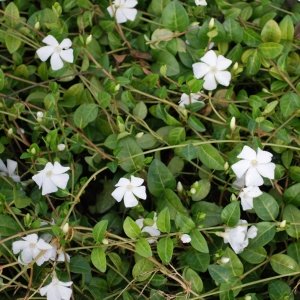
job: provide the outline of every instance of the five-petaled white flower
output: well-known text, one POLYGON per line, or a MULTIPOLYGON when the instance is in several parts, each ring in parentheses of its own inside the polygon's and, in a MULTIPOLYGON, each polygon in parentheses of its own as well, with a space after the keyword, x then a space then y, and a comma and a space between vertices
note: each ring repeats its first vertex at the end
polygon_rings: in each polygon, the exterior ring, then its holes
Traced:
POLYGON ((145 186, 142 186, 142 185, 144 181, 142 178, 135 177, 131 175, 131 179, 130 180, 126 178, 121 178, 115 186, 116 187, 118 187, 112 192, 112 196, 117 202, 121 202, 121 201, 124 197, 124 204, 126 208, 134 207, 138 205, 138 201, 136 197, 137 197, 144 200, 146 199, 146 190, 145 186))
POLYGON ((255 198, 261 195, 262 195, 262 191, 256 186, 251 186, 243 188, 239 195, 239 196, 241 200, 241 204, 244 211, 249 210, 251 210, 253 207, 253 198, 255 198))
POLYGON ((255 238, 257 234, 257 229, 255 226, 251 226, 248 230, 247 226, 248 222, 245 220, 239 220, 237 226, 230 228, 231 227, 226 228, 224 233, 221 234, 224 240, 224 243, 229 243, 232 248, 236 254, 240 253, 248 246, 249 240, 255 238))
POLYGON ((72 294, 72 290, 70 287, 73 283, 72 281, 68 282, 63 282, 58 280, 58 278, 54 275, 52 279, 51 283, 41 288, 40 287, 39 293, 40 291, 41 296, 47 296, 47 300, 68 300, 70 299, 72 294))
POLYGON ((275 168, 275 164, 271 162, 273 156, 270 152, 261 150, 259 147, 256 152, 248 146, 244 146, 241 153, 237 157, 243 159, 232 165, 232 169, 238 178, 245 176, 245 184, 248 188, 248 186, 261 186, 264 182, 262 177, 265 177, 269 179, 274 179, 275 168))
POLYGON ((183 93, 181 96, 179 103, 179 106, 184 107, 187 105, 189 105, 193 103, 199 102, 199 100, 201 97, 201 95, 197 93, 192 93, 188 95, 189 94, 183 93))
POLYGON ((148 238, 148 242, 151 243, 155 242, 157 237, 159 236, 161 232, 158 230, 156 222, 157 220, 157 214, 155 213, 154 212, 153 223, 152 225, 146 225, 145 227, 144 220, 146 219, 142 218, 138 219, 135 221, 137 225, 138 225, 141 230, 141 232, 145 232, 149 234, 151 237, 155 237, 153 238, 148 238))
POLYGON ((198 80, 204 77, 204 82, 203 87, 207 90, 213 90, 217 88, 217 83, 227 87, 230 83, 231 77, 231 72, 225 70, 231 65, 232 61, 228 59, 221 55, 216 55, 215 51, 209 50, 200 60, 201 62, 194 63, 192 66, 194 75, 198 80))
POLYGON ((189 234, 182 234, 180 238, 183 244, 184 243, 190 243, 191 242, 191 238, 189 234))
POLYGON ((17 166, 17 162, 13 160, 7 159, 7 165, 6 167, 4 163, 0 158, 0 175, 9 177, 13 179, 13 181, 18 182, 20 182, 20 178, 16 173, 17 166))
POLYGON ((37 50, 36 52, 38 56, 43 62, 45 61, 51 56, 50 62, 51 66, 51 68, 55 71, 60 69, 63 68, 64 63, 62 62, 65 61, 71 63, 73 63, 74 58, 73 55, 73 49, 69 49, 72 45, 72 41, 71 40, 67 38, 63 40, 59 45, 58 41, 51 35, 49 35, 43 39, 43 42, 48 45, 47 46, 42 47, 37 50))
POLYGON ((25 264, 26 265, 30 263, 34 260, 36 260, 37 265, 41 266, 44 262, 49 260, 49 256, 47 255, 47 251, 53 248, 52 247, 52 246, 44 241, 42 238, 38 238, 38 234, 31 234, 24 237, 23 236, 22 240, 13 242, 12 245, 13 253, 16 254, 20 253, 18 259, 21 264, 25 264))
POLYGON ((55 161, 54 166, 52 163, 48 162, 43 170, 39 171, 38 174, 34 175, 32 178, 37 184, 40 189, 42 186, 42 195, 44 195, 55 192, 59 189, 57 188, 65 189, 67 185, 69 179, 69 175, 64 173, 66 172, 71 168, 67 167, 63 167, 60 163, 56 162, 55 161))
POLYGON ((195 4, 198 6, 207 6, 207 4, 206 0, 195 0, 195 4))
POLYGON ((127 20, 134 21, 136 17, 137 13, 137 9, 133 8, 139 3, 135 0, 114 0, 111 6, 110 5, 107 9, 111 17, 115 16, 117 23, 125 23, 127 20))

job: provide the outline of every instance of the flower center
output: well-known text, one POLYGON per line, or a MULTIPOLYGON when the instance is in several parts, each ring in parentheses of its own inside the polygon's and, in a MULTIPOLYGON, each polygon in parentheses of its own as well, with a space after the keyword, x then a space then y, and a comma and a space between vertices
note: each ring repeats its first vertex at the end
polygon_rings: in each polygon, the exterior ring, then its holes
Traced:
POLYGON ((35 243, 30 243, 29 246, 29 248, 34 249, 36 245, 35 243))
POLYGON ((128 191, 132 191, 133 187, 131 184, 128 184, 126 187, 126 188, 128 191))
POLYGON ((257 166, 258 163, 256 159, 252 159, 254 160, 251 160, 251 163, 253 167, 257 166))
POLYGON ((52 170, 48 170, 46 173, 47 178, 48 177, 51 177, 53 174, 52 170))
POLYGON ((59 54, 61 51, 62 50, 60 46, 56 46, 54 49, 54 53, 55 52, 59 54))
POLYGON ((211 66, 210 68, 210 72, 215 73, 217 72, 217 67, 215 66, 211 66))

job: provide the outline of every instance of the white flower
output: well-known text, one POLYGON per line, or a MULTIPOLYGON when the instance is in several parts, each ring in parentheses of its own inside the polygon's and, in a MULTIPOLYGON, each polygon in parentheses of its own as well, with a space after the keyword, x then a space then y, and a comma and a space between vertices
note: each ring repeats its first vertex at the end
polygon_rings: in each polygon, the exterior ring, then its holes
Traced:
POLYGON ((58 151, 64 151, 66 147, 65 144, 58 144, 57 147, 58 151))
POLYGON ((246 220, 239 220, 238 225, 234 227, 230 228, 229 227, 225 229, 225 231, 222 235, 224 239, 224 243, 229 243, 232 248, 236 254, 240 253, 247 247, 249 242, 249 238, 253 239, 254 238, 256 237, 257 233, 257 229, 255 226, 251 226, 248 230, 246 224, 248 224, 246 220))
POLYGON ((243 188, 239 195, 239 196, 241 199, 241 204, 244 211, 249 210, 251 210, 253 207, 253 198, 255 198, 261 195, 262 195, 262 191, 256 186, 248 186, 250 187, 243 188))
POLYGON ((44 114, 42 111, 38 111, 37 114, 37 118, 43 118, 44 114))
POLYGON ((8 176, 8 177, 12 178, 12 180, 16 182, 20 182, 20 178, 16 173, 17 166, 17 162, 13 160, 7 159, 7 165, 6 167, 4 163, 0 158, 0 175, 4 176, 8 176))
POLYGON ((127 21, 127 20, 134 21, 136 17, 137 13, 137 9, 133 8, 139 3, 135 0, 116 0, 114 1, 113 1, 112 5, 107 8, 107 10, 109 13, 111 17, 115 16, 117 23, 123 23, 127 21))
POLYGON ((51 283, 46 286, 42 287, 39 291, 42 297, 43 296, 47 295, 47 300, 69 300, 71 297, 72 293, 72 289, 68 287, 72 286, 73 281, 67 282, 63 282, 58 280, 56 276, 53 276, 52 281, 51 283))
POLYGON ((132 176, 130 180, 126 178, 121 178, 115 186, 116 188, 111 195, 117 202, 121 202, 121 201, 124 197, 124 203, 125 207, 129 208, 138 205, 138 201, 136 197, 137 197, 144 200, 146 199, 146 190, 145 186, 142 186, 144 179, 132 176))
POLYGON ((183 107, 187 105, 189 105, 193 103, 199 102, 199 100, 201 97, 201 95, 196 93, 192 93, 189 95, 185 93, 184 92, 181 96, 179 103, 179 106, 183 107))
POLYGON ((42 195, 44 195, 55 192, 59 189, 57 188, 65 189, 69 179, 69 175, 64 173, 68 171, 70 168, 61 166, 60 163, 56 162, 55 161, 54 166, 52 163, 48 162, 43 170, 39 171, 38 174, 34 175, 32 178, 36 183, 39 187, 39 190, 42 186, 42 195))
POLYGON ((186 234, 182 234, 180 238, 183 244, 184 243, 190 243, 191 242, 191 238, 190 235, 186 234))
POLYGON ((198 6, 207 6, 207 4, 206 0, 195 0, 195 4, 198 6))
POLYGON ((201 62, 194 63, 192 66, 194 75, 198 80, 204 77, 204 83, 203 87, 207 90, 213 90, 217 88, 217 83, 227 87, 230 83, 231 77, 231 72, 225 70, 231 65, 232 61, 228 59, 221 55, 217 56, 213 50, 209 50, 200 60, 201 62))
POLYGON ((262 177, 265 177, 269 179, 274 179, 275 168, 275 164, 270 162, 273 156, 270 152, 261 150, 259 147, 256 152, 248 146, 244 146, 241 153, 237 157, 243 159, 232 165, 232 169, 238 178, 245 176, 245 184, 248 188, 248 186, 261 186, 264 182, 262 177))
POLYGON ((62 62, 65 61, 71 63, 73 63, 74 58, 73 55, 73 49, 69 49, 72 45, 72 41, 68 38, 63 40, 59 45, 58 41, 51 35, 49 35, 43 39, 43 43, 47 44, 48 45, 40 48, 36 51, 36 52, 38 56, 43 62, 45 61, 51 56, 50 62, 51 66, 51 67, 54 71, 63 68, 64 63, 62 62))
POLYGON ((41 266, 44 262, 49 260, 49 259, 48 255, 44 255, 46 254, 48 250, 52 249, 52 246, 44 241, 42 238, 39 239, 37 234, 31 234, 24 237, 23 237, 21 241, 16 241, 12 243, 12 245, 13 253, 16 254, 20 253, 19 257, 18 258, 19 262, 26 265, 30 263, 34 260, 36 260, 37 265, 41 266))
MULTIPOLYGON (((147 233, 152 237, 157 237, 159 236, 161 232, 158 230, 156 222, 157 220, 157 214, 155 213, 154 212, 153 223, 150 227, 149 225, 145 226, 144 225, 144 220, 146 219, 142 218, 138 219, 135 221, 138 226, 140 227, 141 231, 141 232, 145 232, 147 233)), ((151 239, 150 237, 148 240, 149 243, 152 243, 156 241, 156 238, 151 239)))

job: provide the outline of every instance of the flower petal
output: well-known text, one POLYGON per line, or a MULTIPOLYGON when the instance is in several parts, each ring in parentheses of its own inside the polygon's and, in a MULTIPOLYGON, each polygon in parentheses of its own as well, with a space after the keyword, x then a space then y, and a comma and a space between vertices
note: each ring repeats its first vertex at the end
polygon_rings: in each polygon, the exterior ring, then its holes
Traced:
POLYGON ((256 168, 260 175, 269 179, 274 179, 275 173, 275 167, 276 167, 274 163, 268 163, 264 164, 258 164, 256 168))
POLYGON ((12 243, 12 249, 14 254, 18 254, 20 252, 25 248, 28 247, 28 242, 26 241, 16 241, 12 243))
POLYGON ((219 55, 217 59, 217 69, 220 71, 226 70, 232 63, 233 62, 229 59, 228 59, 221 55, 219 55))
POLYGON ((40 59, 40 60, 44 62, 45 61, 54 53, 54 48, 51 46, 46 46, 39 48, 36 52, 36 53, 40 59))
POLYGON ((124 187, 130 184, 130 180, 124 177, 122 177, 122 179, 121 177, 115 186, 117 187, 120 186, 124 187))
POLYGON ((256 153, 253 149, 248 146, 244 146, 242 150, 238 156, 236 157, 239 158, 245 159, 250 161, 252 160, 256 160, 256 153))
POLYGON ((37 174, 32 177, 33 180, 35 181, 39 188, 40 189, 43 183, 45 174, 42 172, 41 172, 37 174))
POLYGON ((250 167, 246 173, 245 178, 245 182, 246 186, 259 186, 263 185, 264 182, 263 179, 259 173, 256 168, 252 167, 250 167))
POLYGON ((135 20, 137 14, 137 10, 132 8, 124 8, 123 7, 122 12, 128 20, 133 21, 135 20))
POLYGON ((118 187, 111 193, 111 195, 117 202, 121 202, 123 198, 126 191, 126 189, 122 186, 118 187))
POLYGON ((246 196, 241 196, 241 204, 243 211, 245 211, 253 209, 253 198, 246 196))
POLYGON ((47 285, 41 288, 40 288, 39 292, 41 296, 45 296, 49 289, 50 287, 51 289, 52 285, 51 283, 47 285))
POLYGON ((67 185, 69 179, 69 175, 67 174, 61 174, 57 175, 52 175, 51 178, 52 183, 56 185, 58 187, 62 189, 65 189, 67 185))
POLYGON ((215 90, 217 87, 217 85, 214 74, 210 72, 208 73, 204 76, 204 81, 203 88, 207 90, 215 90))
POLYGON ((146 194, 146 190, 145 186, 141 186, 139 187, 134 187, 132 190, 133 194, 139 198, 145 200, 146 200, 147 196, 146 194))
POLYGON ((145 226, 142 230, 142 232, 145 232, 149 234, 150 236, 155 237, 160 235, 160 231, 152 226, 145 226))
POLYGON ((56 185, 49 179, 48 178, 44 178, 44 180, 42 186, 42 195, 44 195, 52 193, 58 191, 58 189, 56 185))
POLYGON ((13 160, 9 159, 7 159, 7 168, 9 176, 12 176, 14 173, 17 167, 17 162, 13 160))
POLYGON ((200 59, 200 60, 210 66, 216 66, 217 62, 217 56, 215 52, 216 51, 210 50, 201 58, 200 59))
POLYGON ((132 175, 131 176, 131 185, 135 186, 136 187, 141 186, 143 184, 144 180, 144 179, 137 177, 136 177, 132 175))
POLYGON ((43 250, 49 250, 53 248, 53 246, 46 242, 41 238, 40 238, 36 245, 38 249, 43 250))
POLYGON ((126 6, 127 8, 131 8, 135 7, 138 3, 138 1, 134 0, 127 0, 126 2, 126 6))
POLYGON ((231 73, 228 71, 217 71, 215 74, 216 81, 220 84, 224 86, 229 86, 231 79, 231 73))
POLYGON ((124 204, 126 208, 129 208, 134 207, 138 205, 138 201, 131 191, 126 191, 124 195, 124 204))
POLYGON ((142 229, 144 225, 144 218, 140 218, 135 221, 135 223, 140 227, 138 228, 142 229))
POLYGON ((108 8, 107 6, 107 10, 110 16, 113 17, 114 15, 115 10, 113 6, 109 6, 108 8))
POLYGON ((252 239, 256 237, 257 235, 257 228, 255 226, 251 226, 248 231, 247 234, 247 238, 251 238, 252 239))
POLYGON ((60 55, 61 58, 65 61, 69 63, 73 63, 74 59, 73 53, 73 49, 69 49, 65 50, 61 50, 60 55))
POLYGON ((65 300, 69 300, 71 297, 72 293, 72 289, 69 288, 61 285, 57 286, 57 287, 59 291, 59 293, 61 297, 61 299, 65 300))
POLYGON ((51 35, 49 35, 43 39, 42 42, 50 46, 54 47, 59 46, 59 44, 57 40, 51 35))
POLYGON ((63 40, 59 45, 60 48, 63 49, 67 49, 71 47, 72 45, 72 41, 68 38, 67 38, 63 40))
POLYGON ((6 166, 2 160, 1 158, 0 160, 0 171, 7 173, 8 173, 8 170, 6 166))
POLYGON ((210 66, 205 63, 199 62, 192 64, 193 71, 195 78, 199 79, 206 75, 210 70, 210 66))
POLYGON ((70 171, 70 167, 66 167, 62 166, 59 162, 55 162, 53 168, 52 172, 57 175, 60 174, 67 172, 69 169, 70 171))
POLYGON ((246 160, 242 159, 244 160, 241 160, 232 165, 231 167, 236 176, 239 178, 243 177, 243 176, 249 168, 250 166, 250 161, 246 160))
POLYGON ((50 62, 52 70, 54 70, 55 71, 60 69, 63 68, 63 62, 58 53, 54 52, 51 57, 50 62))
POLYGON ((125 23, 127 20, 126 16, 124 15, 122 10, 118 8, 115 13, 115 16, 117 23, 122 24, 120 23, 125 23))
POLYGON ((256 159, 258 163, 263 163, 263 164, 271 162, 273 154, 267 151, 264 151, 259 148, 257 150, 257 157, 256 159))
POLYGON ((23 240, 24 240, 31 243, 37 243, 38 241, 38 235, 34 233, 32 234, 30 234, 24 237, 23 236, 23 240))
POLYGON ((33 257, 32 253, 33 254, 30 248, 29 247, 24 249, 23 250, 20 255, 20 259, 23 265, 24 264, 28 264, 32 262, 33 261, 33 257))

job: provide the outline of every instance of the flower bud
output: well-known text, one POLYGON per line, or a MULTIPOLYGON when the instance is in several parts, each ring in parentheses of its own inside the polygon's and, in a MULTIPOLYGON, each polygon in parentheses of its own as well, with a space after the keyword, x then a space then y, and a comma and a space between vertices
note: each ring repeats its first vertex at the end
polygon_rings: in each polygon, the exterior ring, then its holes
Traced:
POLYGON ((210 30, 214 28, 214 24, 215 22, 214 18, 211 18, 208 25, 209 29, 210 30))
POLYGON ((196 189, 195 188, 191 188, 190 191, 190 192, 192 195, 196 194, 196 189))
POLYGON ((246 295, 244 299, 247 300, 251 300, 253 298, 249 295, 246 295))
POLYGON ((66 234, 68 233, 69 229, 69 224, 68 223, 64 224, 64 226, 62 227, 62 231, 66 234))
POLYGON ((229 163, 226 161, 224 165, 224 169, 226 172, 229 168, 229 163))
POLYGON ((58 144, 57 147, 58 151, 64 151, 66 147, 65 144, 58 144))
POLYGON ((232 132, 235 130, 236 126, 236 118, 234 117, 232 117, 230 123, 230 128, 232 132))
POLYGON ((33 149, 32 147, 30 151, 31 153, 31 154, 35 155, 36 154, 36 150, 33 146, 33 149))
POLYGON ((233 66, 233 71, 236 71, 237 70, 239 65, 238 66, 238 62, 236 62, 233 66))
POLYGON ((39 21, 35 23, 34 28, 37 30, 41 29, 40 28, 40 22, 39 21))
POLYGON ((86 45, 90 44, 93 38, 91 34, 87 37, 86 41, 86 45))
POLYGON ((178 193, 182 193, 183 191, 183 187, 181 182, 179 180, 177 184, 177 189, 178 193))
POLYGON ((43 118, 44 114, 42 111, 38 111, 37 114, 37 118, 43 118))
POLYGON ((120 88, 120 84, 118 84, 114 87, 114 91, 117 92, 118 92, 120 88))
POLYGON ((184 243, 190 243, 191 242, 191 238, 190 235, 186 234, 182 234, 180 238, 183 244, 184 243))
POLYGON ((230 258, 228 257, 223 256, 220 260, 220 263, 223 264, 227 264, 230 260, 230 258))
POLYGON ((9 128, 7 132, 8 137, 9 136, 12 136, 13 134, 13 128, 9 128))
POLYGON ((281 228, 285 228, 286 226, 286 220, 282 220, 284 221, 280 222, 279 227, 281 228))
POLYGON ((105 238, 102 240, 102 244, 106 245, 110 244, 109 243, 108 239, 105 238))
POLYGON ((140 132, 136 134, 136 138, 138 139, 142 137, 144 134, 144 132, 140 132))

